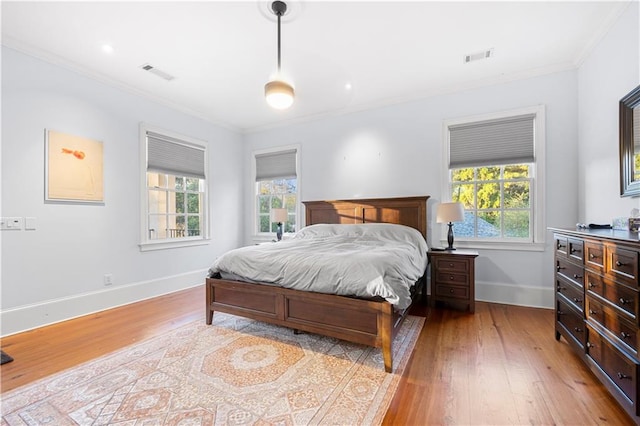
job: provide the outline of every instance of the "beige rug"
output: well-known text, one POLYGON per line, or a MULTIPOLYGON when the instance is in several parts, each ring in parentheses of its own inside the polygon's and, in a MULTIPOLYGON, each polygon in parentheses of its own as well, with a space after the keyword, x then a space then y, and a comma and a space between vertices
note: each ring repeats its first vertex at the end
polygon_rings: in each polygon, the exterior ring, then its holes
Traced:
POLYGON ((424 322, 424 318, 408 316, 394 342, 394 374, 384 373, 381 350, 312 334, 295 334, 288 329, 221 313, 215 313, 212 327, 200 322, 190 323, 166 335, 148 340, 2 395, 1 408, 3 425, 181 425, 235 425, 380 424, 385 414, 424 322))

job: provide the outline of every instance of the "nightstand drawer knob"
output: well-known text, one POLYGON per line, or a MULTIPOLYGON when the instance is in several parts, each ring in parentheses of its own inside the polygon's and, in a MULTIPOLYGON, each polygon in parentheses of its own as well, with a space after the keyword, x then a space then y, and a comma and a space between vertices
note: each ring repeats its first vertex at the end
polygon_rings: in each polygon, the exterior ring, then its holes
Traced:
POLYGON ((453 294, 454 293, 454 289, 450 289, 450 293, 453 294))
POLYGON ((626 375, 620 372, 618 372, 617 375, 619 379, 627 379, 631 380, 631 376, 626 375))
POLYGON ((449 279, 453 281, 455 278, 455 277, 451 275, 450 274, 449 279))

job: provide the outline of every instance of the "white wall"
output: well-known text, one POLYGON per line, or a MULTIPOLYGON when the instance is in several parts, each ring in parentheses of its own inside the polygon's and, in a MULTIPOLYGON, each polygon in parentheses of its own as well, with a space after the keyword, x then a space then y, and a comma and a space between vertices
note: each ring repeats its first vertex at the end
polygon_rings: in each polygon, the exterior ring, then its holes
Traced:
POLYGON ((242 194, 242 136, 51 64, 3 47, 2 57, 2 216, 37 217, 37 229, 33 231, 2 231, 1 283, 2 335, 204 283, 207 268, 217 255, 242 243, 242 194), (211 241, 208 245, 141 253, 138 246, 140 231, 139 151, 138 126, 141 121, 208 142, 211 225, 211 241), (44 204, 44 132, 45 128, 103 141, 104 150, 105 204, 99 205, 44 204), (107 273, 113 274, 114 286, 104 287, 102 276, 107 273))
POLYGON ((640 42, 639 25, 640 19, 639 2, 634 1, 625 11, 616 24, 596 47, 578 71, 579 97, 579 132, 580 148, 578 152, 579 164, 579 192, 580 196, 579 221, 585 223, 610 223, 612 218, 629 216, 630 209, 640 207, 640 198, 620 198, 619 165, 619 141, 618 112, 619 100, 640 83, 640 42))
MULTIPOLYGON (((259 149, 290 144, 301 144, 301 199, 307 200, 430 195, 429 211, 432 245, 439 245, 440 225, 435 225, 433 208, 441 199, 441 179, 443 175, 442 150, 442 122, 447 119, 527 107, 542 104, 546 105, 547 168, 546 219, 549 224, 575 223, 577 216, 577 167, 575 154, 577 147, 577 74, 570 71, 407 103, 246 135, 245 169, 250 170, 251 151, 259 149)), ((482 250, 476 264, 477 299, 534 306, 552 307, 553 302, 552 269, 552 252, 548 246, 546 252, 491 250, 482 250)), ((245 232, 247 244, 253 234, 253 218, 247 218, 245 232)), ((247 183, 245 205, 252 206, 252 186, 247 183)))

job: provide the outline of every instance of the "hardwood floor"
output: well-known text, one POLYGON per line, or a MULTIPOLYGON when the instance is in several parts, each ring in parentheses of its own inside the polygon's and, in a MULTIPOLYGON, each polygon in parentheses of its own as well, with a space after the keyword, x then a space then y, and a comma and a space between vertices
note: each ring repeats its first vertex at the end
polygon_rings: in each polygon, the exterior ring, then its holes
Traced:
MULTIPOLYGON (((566 424, 570 425, 609 424, 622 425, 634 423, 573 353, 564 340, 557 342, 554 337, 553 311, 478 302, 475 315, 440 309, 431 310, 395 396, 384 420, 384 425, 424 425, 431 424, 470 425, 566 424)), ((16 360, 1 366, 2 393, 139 341, 168 331, 193 320, 204 320, 204 286, 187 290, 0 339, 1 348, 16 360)), ((419 305, 412 313, 425 316, 427 309, 419 305)))

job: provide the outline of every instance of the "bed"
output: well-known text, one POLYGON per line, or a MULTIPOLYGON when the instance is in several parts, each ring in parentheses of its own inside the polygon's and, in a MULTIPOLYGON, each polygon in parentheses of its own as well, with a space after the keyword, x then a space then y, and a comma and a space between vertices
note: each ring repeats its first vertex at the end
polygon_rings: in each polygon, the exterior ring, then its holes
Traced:
MULTIPOLYGON (((426 298, 426 267, 424 272, 410 289, 409 302, 402 304, 402 309, 396 309, 394 304, 378 296, 364 298, 306 291, 276 286, 268 283, 250 282, 214 277, 206 278, 206 323, 211 325, 214 312, 218 311, 288 327, 296 330, 320 334, 382 349, 385 371, 393 372, 392 343, 394 336, 408 313, 412 303, 421 297, 426 298)), ((364 224, 387 223, 404 225, 416 229, 426 241, 427 231, 426 207, 428 196, 415 197, 305 202, 305 225, 328 224, 364 224)))

